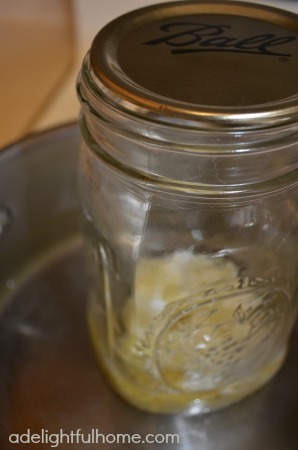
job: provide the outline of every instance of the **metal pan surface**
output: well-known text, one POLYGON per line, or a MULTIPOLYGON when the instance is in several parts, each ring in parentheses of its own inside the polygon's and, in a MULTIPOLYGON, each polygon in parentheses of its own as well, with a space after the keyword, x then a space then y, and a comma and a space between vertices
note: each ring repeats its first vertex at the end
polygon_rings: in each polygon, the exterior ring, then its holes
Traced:
POLYGON ((284 366, 277 376, 261 391, 234 406, 212 414, 200 416, 168 416, 148 414, 137 410, 123 402, 110 388, 99 369, 90 344, 85 318, 86 290, 87 285, 79 226, 79 214, 76 190, 76 174, 79 134, 77 124, 71 125, 28 138, 0 152, 0 290, 1 294, 0 315, 0 450, 45 448, 74 449, 94 448, 115 449, 140 448, 144 449, 223 450, 296 450, 298 446, 298 327, 294 332, 288 357, 284 366))

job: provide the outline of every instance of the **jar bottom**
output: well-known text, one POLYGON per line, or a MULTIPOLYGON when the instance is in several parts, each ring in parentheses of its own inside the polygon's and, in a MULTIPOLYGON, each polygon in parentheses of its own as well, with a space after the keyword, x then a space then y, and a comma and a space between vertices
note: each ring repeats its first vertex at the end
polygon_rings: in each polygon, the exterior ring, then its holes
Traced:
POLYGON ((102 341, 96 317, 93 313, 90 313, 88 319, 91 338, 98 362, 108 381, 117 393, 130 404, 139 409, 148 412, 165 414, 182 413, 189 415, 202 414, 224 408, 237 402, 254 393, 271 380, 281 367, 285 359, 287 352, 286 346, 272 359, 261 367, 258 371, 251 373, 248 377, 244 377, 240 380, 229 383, 216 389, 188 392, 180 392, 153 390, 147 390, 147 378, 151 375, 140 372, 136 373, 139 383, 136 383, 134 379, 129 377, 112 358, 103 353, 102 341), (139 378, 144 376, 144 381, 139 378), (141 387, 143 381, 143 387, 141 387))

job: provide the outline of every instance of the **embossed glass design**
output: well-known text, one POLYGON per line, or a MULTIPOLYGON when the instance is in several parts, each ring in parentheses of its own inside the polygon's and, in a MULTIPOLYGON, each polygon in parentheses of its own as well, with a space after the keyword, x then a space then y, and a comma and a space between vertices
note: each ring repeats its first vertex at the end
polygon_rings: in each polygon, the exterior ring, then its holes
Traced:
POLYGON ((297 313, 298 258, 297 249, 298 216, 297 161, 297 125, 292 119, 273 126, 262 126, 258 129, 196 125, 193 120, 169 117, 142 108, 128 109, 125 102, 119 103, 96 78, 87 55, 78 82, 78 91, 83 107, 81 126, 83 138, 80 166, 80 188, 90 284, 88 318, 94 347, 102 368, 117 391, 131 403, 142 409, 163 413, 185 411, 192 413, 206 412, 233 403, 257 390, 277 372, 286 356, 289 338, 297 313))

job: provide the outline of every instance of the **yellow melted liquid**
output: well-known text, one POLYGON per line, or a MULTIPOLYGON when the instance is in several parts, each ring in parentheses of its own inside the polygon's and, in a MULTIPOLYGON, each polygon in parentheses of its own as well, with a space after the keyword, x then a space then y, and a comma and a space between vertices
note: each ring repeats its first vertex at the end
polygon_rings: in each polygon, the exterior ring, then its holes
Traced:
POLYGON ((280 305, 286 301, 280 293, 268 297, 268 288, 241 289, 239 271, 231 261, 221 258, 211 258, 204 255, 193 255, 186 252, 179 252, 173 255, 154 259, 140 259, 137 267, 133 294, 127 301, 122 311, 121 327, 117 326, 112 313, 108 320, 108 338, 104 345, 100 331, 97 303, 91 303, 89 318, 92 337, 100 362, 117 391, 132 404, 144 410, 166 413, 187 410, 192 413, 207 411, 225 406, 242 398, 259 388, 278 370, 284 358, 286 348, 278 349, 275 336, 279 336, 279 323, 283 316, 280 305))

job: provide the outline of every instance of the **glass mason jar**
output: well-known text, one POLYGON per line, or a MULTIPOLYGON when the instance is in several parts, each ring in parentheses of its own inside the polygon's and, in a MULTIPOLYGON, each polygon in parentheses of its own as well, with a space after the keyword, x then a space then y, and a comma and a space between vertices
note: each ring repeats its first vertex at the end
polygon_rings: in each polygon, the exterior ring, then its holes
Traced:
POLYGON ((81 127, 83 138, 80 165, 80 188, 89 273, 89 291, 88 316, 92 338, 100 363, 114 387, 129 402, 142 409, 155 412, 205 412, 233 403, 258 389, 277 372, 285 358, 290 334, 296 318, 298 273, 297 235, 298 231, 297 144, 297 16, 279 10, 245 3, 183 1, 143 8, 123 16, 107 25, 96 37, 84 62, 78 81, 78 93, 82 104, 81 127))

